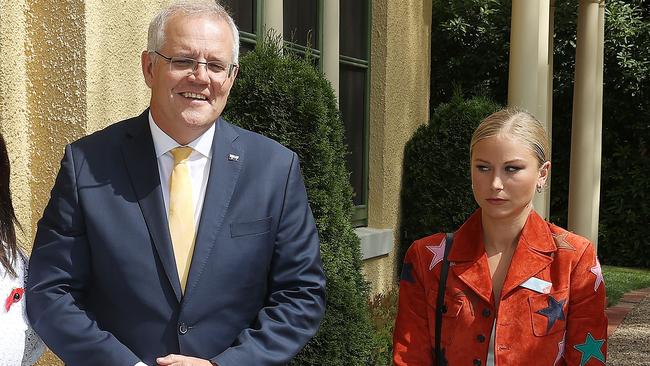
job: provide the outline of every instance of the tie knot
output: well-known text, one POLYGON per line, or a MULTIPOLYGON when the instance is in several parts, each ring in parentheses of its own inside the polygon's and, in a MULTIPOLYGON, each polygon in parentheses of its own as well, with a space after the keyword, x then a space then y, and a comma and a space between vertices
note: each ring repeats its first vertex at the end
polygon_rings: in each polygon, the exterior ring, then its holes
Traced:
POLYGON ((187 159, 190 155, 193 149, 191 147, 185 146, 181 146, 175 148, 171 150, 171 152, 174 158, 174 165, 176 165, 182 163, 187 160, 187 159))

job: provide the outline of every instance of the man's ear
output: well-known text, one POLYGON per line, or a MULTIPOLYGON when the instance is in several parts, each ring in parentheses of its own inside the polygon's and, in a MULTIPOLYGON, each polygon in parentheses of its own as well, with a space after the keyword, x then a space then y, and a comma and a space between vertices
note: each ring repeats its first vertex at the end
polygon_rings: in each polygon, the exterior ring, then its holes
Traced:
POLYGON ((239 69, 239 65, 236 66, 238 67, 234 67, 232 78, 233 78, 233 83, 236 78, 238 74, 239 69))
POLYGON ((144 50, 141 55, 141 65, 144 78, 145 82, 150 89, 152 87, 153 79, 153 73, 154 61, 153 57, 150 52, 144 50))

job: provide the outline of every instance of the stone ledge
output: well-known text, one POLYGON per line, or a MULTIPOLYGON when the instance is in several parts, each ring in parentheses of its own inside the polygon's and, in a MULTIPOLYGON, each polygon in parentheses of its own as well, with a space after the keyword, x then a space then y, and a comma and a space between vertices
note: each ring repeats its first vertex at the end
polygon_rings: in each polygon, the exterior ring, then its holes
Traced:
POLYGON ((362 258, 364 260, 389 254, 392 251, 394 238, 393 233, 393 229, 379 229, 366 227, 354 228, 355 233, 360 239, 362 258))
POLYGON ((605 311, 608 317, 608 337, 612 335, 623 321, 629 312, 644 299, 650 295, 650 288, 644 288, 646 289, 634 290, 623 295, 623 296, 616 305, 608 308, 605 311))

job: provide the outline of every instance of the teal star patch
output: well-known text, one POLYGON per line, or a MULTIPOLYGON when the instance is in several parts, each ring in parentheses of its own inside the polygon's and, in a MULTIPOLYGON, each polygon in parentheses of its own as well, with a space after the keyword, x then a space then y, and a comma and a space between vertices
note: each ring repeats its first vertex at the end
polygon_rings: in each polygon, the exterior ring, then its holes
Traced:
POLYGON ((573 346, 582 354, 581 359, 580 366, 585 366, 592 357, 600 361, 604 364, 605 362, 605 358, 603 354, 601 349, 603 344, 606 340, 598 340, 594 339, 591 333, 588 333, 586 338, 585 343, 573 346))

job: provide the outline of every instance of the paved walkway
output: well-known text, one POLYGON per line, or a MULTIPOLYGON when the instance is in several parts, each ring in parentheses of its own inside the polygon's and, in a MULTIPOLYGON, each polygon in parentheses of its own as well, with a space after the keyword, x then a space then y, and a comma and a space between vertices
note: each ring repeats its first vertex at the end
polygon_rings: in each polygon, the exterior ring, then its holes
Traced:
POLYGON ((608 356, 607 365, 616 366, 641 365, 646 366, 650 366, 650 288, 634 291, 624 295, 620 302, 615 306, 607 309, 607 313, 609 318, 608 338, 608 356))

